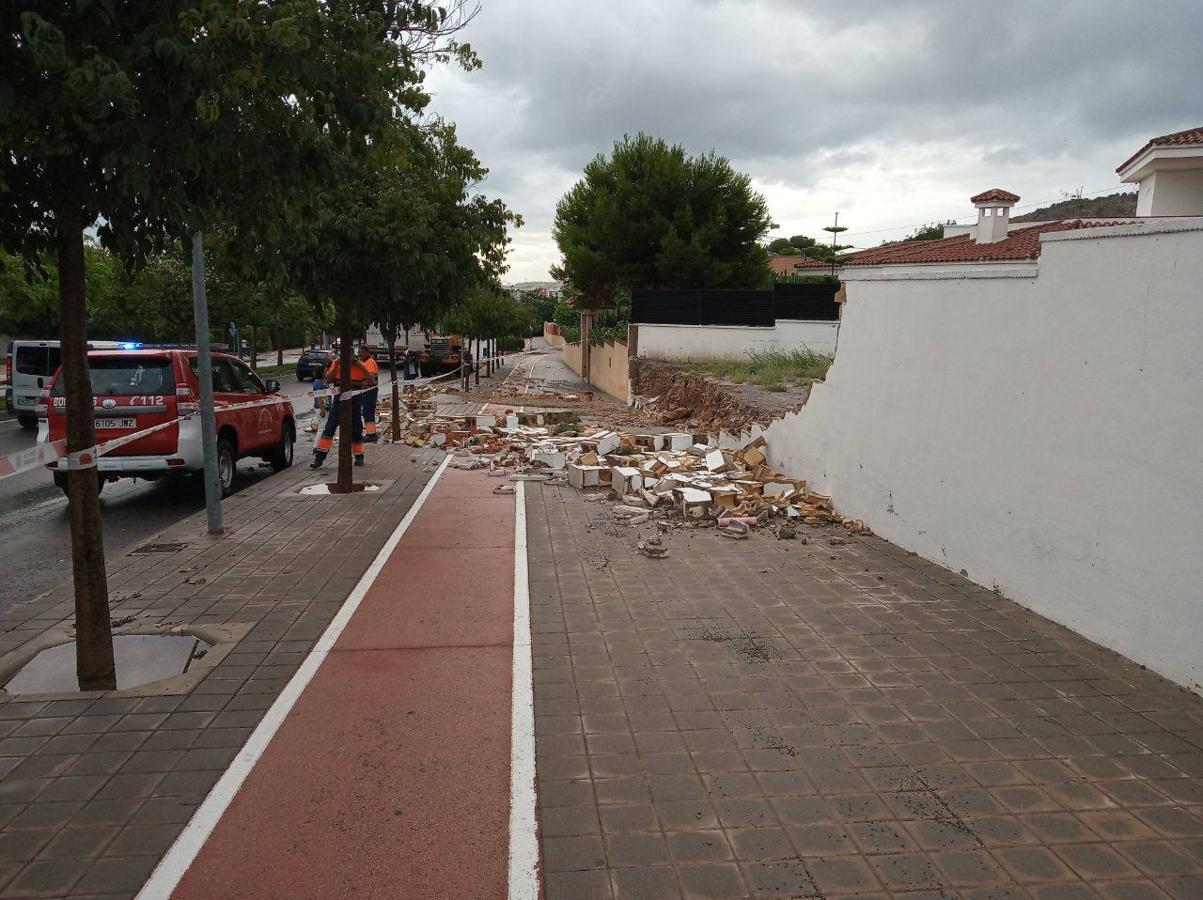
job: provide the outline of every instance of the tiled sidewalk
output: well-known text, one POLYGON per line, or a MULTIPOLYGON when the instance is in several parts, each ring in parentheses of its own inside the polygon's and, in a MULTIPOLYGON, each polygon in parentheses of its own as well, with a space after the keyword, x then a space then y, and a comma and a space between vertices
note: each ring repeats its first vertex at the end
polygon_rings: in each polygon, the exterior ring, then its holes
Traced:
POLYGON ((821 530, 810 531, 809 541, 727 540, 710 531, 672 532, 669 559, 645 559, 633 550, 637 530, 610 523, 604 504, 587 504, 571 489, 530 484, 528 510, 538 769, 544 874, 548 900, 618 897, 844 896, 1101 898, 1203 898, 1203 700, 987 590, 874 537, 832 547, 821 530))
MULTIPOLYGON (((188 695, 28 701, 0 698, 0 897, 133 896, 289 679, 430 477, 441 452, 379 445, 370 447, 368 466, 356 471, 357 479, 394 479, 387 491, 343 497, 303 498, 291 492, 302 482, 323 480, 307 470, 301 458, 295 467, 242 490, 225 503, 226 535, 217 540, 205 536, 203 513, 190 517, 155 539, 183 545, 173 553, 129 554, 108 560, 114 617, 133 615, 141 622, 243 623, 250 631, 188 695)), ((10 609, 0 616, 0 649, 9 649, 74 616, 69 585, 48 597, 10 609)))

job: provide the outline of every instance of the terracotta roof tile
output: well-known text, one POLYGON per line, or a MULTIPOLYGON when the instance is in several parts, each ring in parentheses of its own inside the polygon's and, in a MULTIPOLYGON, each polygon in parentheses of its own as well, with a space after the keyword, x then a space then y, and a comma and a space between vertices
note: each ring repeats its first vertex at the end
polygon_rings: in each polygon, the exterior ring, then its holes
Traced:
POLYGON ((1120 172, 1151 147, 1164 146, 1203 144, 1203 126, 1193 128, 1153 138, 1117 168, 1116 172, 1120 172))
POLYGON ((960 263, 1018 261, 1038 258, 1041 246, 1039 237, 1042 233, 1112 225, 1112 221, 1090 222, 1075 219, 1043 223, 1024 228, 1012 229, 1005 239, 992 243, 978 244, 969 233, 938 240, 901 242, 856 252, 844 261, 843 266, 898 265, 935 263, 960 263))
POLYGON ((831 264, 802 255, 794 255, 792 256, 775 256, 769 258, 769 266, 772 271, 778 274, 791 274, 800 269, 809 269, 828 268, 831 264))
POLYGON ((994 188, 978 194, 970 198, 970 202, 974 203, 992 201, 998 201, 1014 203, 1019 201, 1020 197, 1010 192, 998 188, 994 188))

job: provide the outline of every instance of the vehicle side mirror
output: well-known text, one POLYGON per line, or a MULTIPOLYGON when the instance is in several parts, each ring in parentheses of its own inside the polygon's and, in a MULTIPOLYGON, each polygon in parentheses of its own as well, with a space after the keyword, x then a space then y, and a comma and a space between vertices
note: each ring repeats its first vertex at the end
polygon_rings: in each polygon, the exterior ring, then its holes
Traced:
POLYGON ((281 389, 280 382, 276 379, 267 379, 265 382, 265 388, 268 393, 279 393, 281 389))

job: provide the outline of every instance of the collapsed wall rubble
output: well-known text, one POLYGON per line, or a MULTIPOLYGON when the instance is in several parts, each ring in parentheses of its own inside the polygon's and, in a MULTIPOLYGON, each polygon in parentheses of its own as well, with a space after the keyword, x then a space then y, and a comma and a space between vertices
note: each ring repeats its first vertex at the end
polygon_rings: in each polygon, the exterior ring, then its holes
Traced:
POLYGON ((769 396, 763 390, 747 390, 748 386, 721 383, 682 364, 640 358, 630 360, 630 384, 636 407, 653 420, 665 424, 690 425, 712 432, 724 431, 737 432, 744 431, 757 424, 763 426, 803 406, 809 395, 809 385, 801 386, 795 393, 769 396))
MULTIPOLYGON (((806 481, 774 471, 767 463, 765 439, 759 438, 736 450, 719 448, 709 434, 684 431, 660 433, 627 433, 603 427, 580 425, 577 412, 565 409, 507 410, 501 415, 439 415, 427 391, 405 394, 398 412, 402 426, 401 442, 414 446, 437 446, 457 453, 450 465, 457 468, 486 470, 492 477, 562 483, 584 493, 589 502, 607 501, 614 521, 631 526, 653 523, 662 532, 678 527, 715 527, 725 536, 744 539, 752 527, 771 526, 779 538, 795 537, 797 524, 820 527, 841 526, 856 534, 868 533, 862 522, 838 515, 831 498, 808 489, 806 481)), ((650 557, 667 556, 667 549, 654 537, 641 540, 636 549, 650 557)), ((496 493, 512 493, 512 486, 508 485, 497 487, 496 493)), ((833 534, 831 543, 841 543, 843 538, 833 534)))

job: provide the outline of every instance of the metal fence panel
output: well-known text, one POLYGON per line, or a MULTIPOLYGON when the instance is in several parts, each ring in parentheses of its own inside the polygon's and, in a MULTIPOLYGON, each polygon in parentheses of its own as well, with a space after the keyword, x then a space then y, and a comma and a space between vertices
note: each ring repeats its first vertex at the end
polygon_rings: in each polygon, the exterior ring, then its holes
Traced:
POLYGON ((699 324, 698 301, 698 291, 691 289, 670 289, 666 290, 641 289, 632 291, 630 321, 634 323, 659 324, 699 324))
POLYGON ((699 325, 731 325, 772 327, 774 323, 772 291, 760 290, 701 290, 699 301, 699 325))
POLYGON ((839 284, 829 283, 778 283, 773 288, 775 318, 823 321, 839 321, 839 305, 834 299, 839 284))
POLYGON ((797 284, 777 284, 771 290, 733 289, 649 289, 632 291, 630 322, 652 324, 713 325, 772 327, 778 318, 824 321, 839 321, 839 305, 833 300, 839 285, 828 283, 801 283, 797 284))

